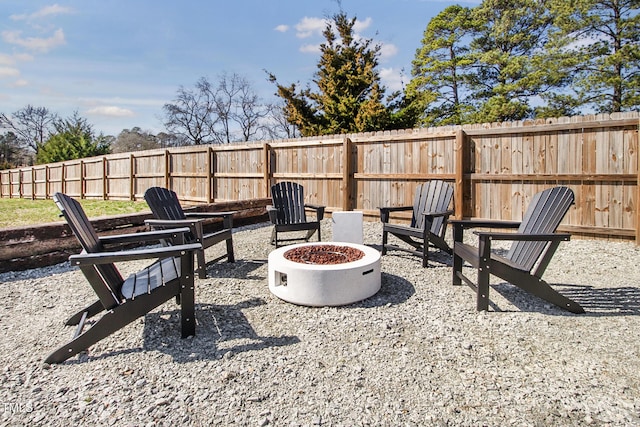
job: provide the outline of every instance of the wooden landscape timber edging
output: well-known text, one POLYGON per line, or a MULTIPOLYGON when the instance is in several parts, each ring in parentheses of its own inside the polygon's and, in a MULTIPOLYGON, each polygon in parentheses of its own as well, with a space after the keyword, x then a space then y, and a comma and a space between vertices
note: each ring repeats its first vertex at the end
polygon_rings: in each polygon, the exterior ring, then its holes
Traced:
POLYGON ((640 244, 640 180, 638 132, 640 112, 552 119, 337 135, 251 143, 181 147, 112 155, 4 171, 0 171, 0 197, 47 199, 58 190, 74 197, 90 199, 139 200, 148 187, 161 186, 173 189, 184 203, 205 204, 224 201, 269 198, 270 185, 283 180, 296 181, 304 186, 307 203, 326 205, 328 213, 339 210, 361 210, 367 220, 378 220, 378 206, 411 205, 415 188, 421 181, 441 179, 454 183, 455 217, 460 218, 481 218, 519 220, 534 193, 551 186, 566 185, 576 193, 576 201, 560 228, 591 238, 633 239, 640 244))
MULTIPOLYGON (((66 261, 70 255, 77 254, 81 249, 80 245, 65 222, 57 222, 31 227, 21 227, 0 229, 0 272, 16 271, 56 264, 66 261)), ((185 212, 211 212, 234 211, 234 227, 267 221, 266 206, 270 203, 270 199, 256 199, 247 201, 209 204, 185 209, 185 212)), ((143 221, 153 218, 150 212, 91 219, 92 223, 99 235, 127 234, 148 230, 143 221)), ((220 220, 214 219, 205 223, 205 232, 213 231, 221 227, 220 220)))

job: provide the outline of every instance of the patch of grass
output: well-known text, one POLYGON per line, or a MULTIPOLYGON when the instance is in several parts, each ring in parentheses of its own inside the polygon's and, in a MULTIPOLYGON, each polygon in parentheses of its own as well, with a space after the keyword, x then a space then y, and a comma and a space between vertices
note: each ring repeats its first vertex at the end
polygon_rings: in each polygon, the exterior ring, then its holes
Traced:
MULTIPOLYGON (((5 228, 23 226, 46 223, 65 220, 59 216, 60 212, 53 200, 6 199, 2 197, 0 200, 0 228, 5 228)), ((89 218, 118 215, 146 211, 150 211, 145 201, 79 200, 89 218)))

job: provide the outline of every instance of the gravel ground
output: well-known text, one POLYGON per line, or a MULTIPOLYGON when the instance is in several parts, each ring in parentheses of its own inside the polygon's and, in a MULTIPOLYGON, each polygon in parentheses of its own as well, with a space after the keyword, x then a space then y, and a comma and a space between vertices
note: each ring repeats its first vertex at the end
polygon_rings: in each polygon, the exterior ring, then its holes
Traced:
MULTIPOLYGON (((382 290, 372 298, 349 306, 326 308, 299 307, 280 300, 269 293, 267 279, 270 227, 264 223, 235 232, 236 264, 210 263, 206 280, 196 280, 197 337, 180 339, 178 310, 173 300, 63 364, 51 366, 42 363, 49 352, 69 339, 74 328, 62 326, 66 317, 96 299, 81 273, 67 264, 27 271, 0 274, 0 356, 2 360, 0 394, 3 404, 0 420, 3 425, 111 425, 384 426, 505 426, 604 426, 640 425, 640 250, 634 243, 575 240, 562 244, 544 278, 585 307, 586 315, 569 314, 500 281, 494 281, 490 295, 493 304, 489 312, 476 313, 474 292, 464 286, 451 286, 450 257, 436 252, 429 268, 421 268, 419 258, 397 252, 382 258, 382 290)), ((365 223, 365 243, 379 249, 381 224, 365 223)), ((223 253, 222 245, 208 249, 209 259, 223 253)), ((324 220, 322 236, 331 237, 330 222, 324 220)), ((133 272, 139 263, 120 266, 125 273, 133 272)))

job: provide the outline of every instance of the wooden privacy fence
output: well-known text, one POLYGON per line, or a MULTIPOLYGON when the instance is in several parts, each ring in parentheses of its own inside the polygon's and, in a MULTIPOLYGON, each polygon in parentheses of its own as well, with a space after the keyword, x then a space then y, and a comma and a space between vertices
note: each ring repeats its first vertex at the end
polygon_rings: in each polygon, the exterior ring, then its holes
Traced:
POLYGON ((81 198, 140 200, 146 188, 156 185, 171 188, 187 203, 209 203, 223 201, 258 199, 268 197, 270 185, 278 181, 291 180, 304 184, 307 202, 326 205, 329 212, 336 210, 362 210, 367 217, 378 217, 378 206, 411 205, 415 187, 419 182, 431 179, 443 179, 455 183, 455 216, 519 220, 534 193, 551 186, 566 185, 576 193, 576 203, 563 223, 563 230, 586 236, 640 240, 638 142, 639 112, 543 120, 328 136, 244 144, 194 146, 114 155, 0 171, 0 196, 44 199, 59 191, 81 198))

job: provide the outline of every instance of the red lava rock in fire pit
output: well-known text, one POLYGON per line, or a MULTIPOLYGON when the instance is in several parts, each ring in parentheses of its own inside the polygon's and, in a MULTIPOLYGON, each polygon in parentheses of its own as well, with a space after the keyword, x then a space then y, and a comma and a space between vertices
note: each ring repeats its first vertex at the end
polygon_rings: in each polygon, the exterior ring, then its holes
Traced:
POLYGON ((311 246, 302 246, 287 251, 282 255, 290 261, 307 264, 328 265, 352 262, 360 259, 364 257, 364 252, 356 248, 346 246, 330 245, 315 245, 311 246))

